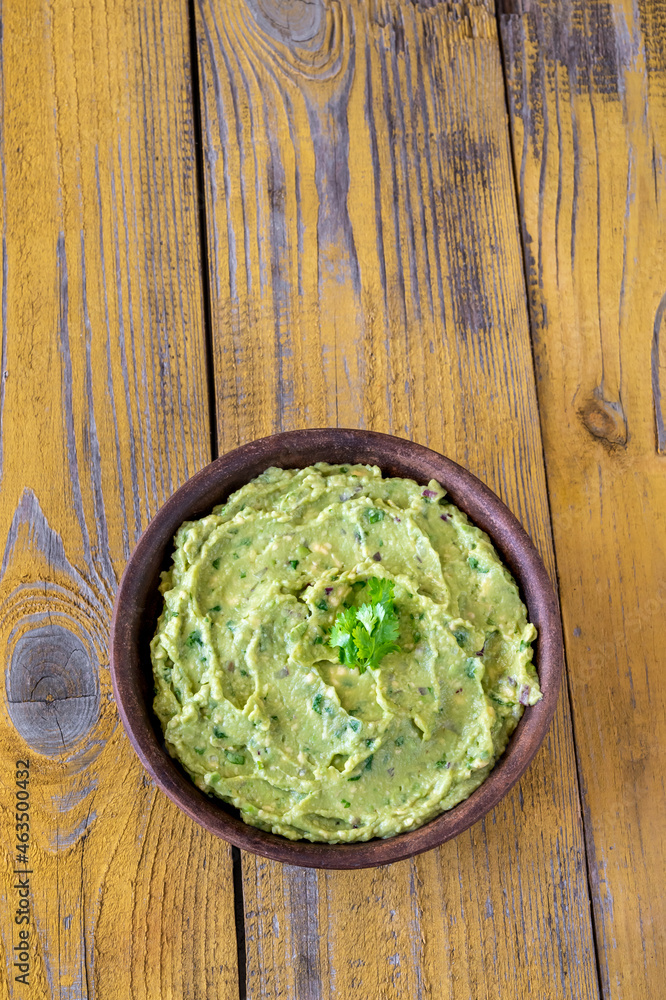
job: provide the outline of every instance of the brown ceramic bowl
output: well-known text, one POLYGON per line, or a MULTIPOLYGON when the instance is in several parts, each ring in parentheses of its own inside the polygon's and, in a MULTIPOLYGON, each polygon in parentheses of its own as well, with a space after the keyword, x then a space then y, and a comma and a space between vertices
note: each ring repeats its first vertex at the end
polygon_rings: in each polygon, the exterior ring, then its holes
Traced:
POLYGON ((337 869, 371 867, 403 859, 434 847, 466 830, 492 809, 523 774, 543 740, 555 710, 562 673, 563 651, 558 603, 544 565, 523 528, 497 496, 465 469, 435 452, 402 439, 378 433, 346 429, 317 429, 289 432, 254 441, 220 457, 185 483, 161 508, 144 533, 128 563, 117 593, 112 621, 110 658, 114 691, 121 717, 137 754, 160 788, 197 823, 240 848, 280 861, 303 866, 337 869), (386 476, 409 477, 422 484, 436 478, 474 523, 486 531, 518 582, 530 618, 539 632, 534 655, 544 699, 526 710, 505 751, 484 783, 461 803, 412 832, 361 843, 334 845, 289 840, 245 824, 234 808, 201 792, 166 750, 159 722, 152 711, 153 683, 149 646, 163 602, 158 591, 160 572, 170 564, 173 536, 183 521, 199 518, 269 466, 302 467, 322 462, 377 464, 386 476))

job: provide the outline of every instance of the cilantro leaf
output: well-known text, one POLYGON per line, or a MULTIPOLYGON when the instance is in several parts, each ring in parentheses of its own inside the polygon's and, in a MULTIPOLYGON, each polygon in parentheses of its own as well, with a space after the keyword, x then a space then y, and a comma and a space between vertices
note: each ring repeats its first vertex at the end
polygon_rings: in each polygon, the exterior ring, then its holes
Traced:
POLYGON ((389 616, 384 616, 380 621, 374 637, 375 641, 375 656, 377 663, 384 656, 399 649, 397 642, 399 635, 399 624, 396 616, 393 614, 389 616))
POLYGON ((357 625, 353 632, 353 638, 356 649, 356 655, 353 665, 358 667, 360 675, 366 671, 367 665, 372 659, 374 651, 374 641, 365 629, 363 625, 357 625))
POLYGON ((373 605, 382 605, 386 611, 394 613, 394 582, 390 580, 373 577, 368 582, 368 596, 373 605))
POLYGON ((370 603, 365 603, 358 608, 352 606, 339 614, 332 629, 329 644, 339 647, 339 659, 341 663, 359 670, 359 674, 363 674, 368 667, 376 668, 385 655, 398 650, 399 626, 394 604, 394 582, 374 577, 367 581, 367 594, 370 598, 370 603))
POLYGON ((339 614, 331 631, 330 645, 335 646, 346 646, 351 639, 351 634, 356 622, 356 612, 355 608, 348 608, 339 614))
POLYGON ((373 610, 372 606, 368 604, 363 604, 356 612, 356 618, 365 628, 368 634, 371 634, 374 626, 378 619, 373 610))
POLYGON ((339 614, 332 629, 329 644, 334 647, 339 647, 339 658, 341 663, 351 665, 355 662, 355 652, 352 637, 352 631, 356 623, 356 613, 354 608, 348 608, 339 614))

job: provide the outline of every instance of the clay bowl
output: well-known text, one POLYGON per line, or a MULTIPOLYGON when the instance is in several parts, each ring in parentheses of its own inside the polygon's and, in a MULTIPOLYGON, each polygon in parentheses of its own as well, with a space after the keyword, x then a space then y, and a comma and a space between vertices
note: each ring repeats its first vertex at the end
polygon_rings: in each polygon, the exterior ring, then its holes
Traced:
POLYGON ((220 457, 185 483, 162 507, 147 528, 128 563, 117 594, 112 621, 110 658, 114 692, 126 731, 142 763, 169 798, 202 827, 238 847, 282 862, 309 867, 348 869, 370 867, 401 860, 442 844, 470 827, 494 807, 523 774, 543 740, 554 713, 563 669, 563 651, 558 603, 542 561, 522 526, 496 495, 465 469, 435 452, 405 440, 377 433, 345 429, 317 429, 289 432, 254 441, 220 457), (289 840, 246 825, 233 808, 201 792, 165 748, 159 723, 152 711, 153 685, 149 646, 162 605, 158 589, 160 572, 169 565, 174 533, 184 520, 199 518, 269 466, 302 467, 319 462, 376 464, 386 476, 408 477, 424 485, 436 478, 473 522, 488 533, 517 580, 530 618, 539 632, 534 655, 544 698, 525 712, 504 753, 484 783, 468 799, 418 829, 389 838, 353 844, 331 845, 289 840))

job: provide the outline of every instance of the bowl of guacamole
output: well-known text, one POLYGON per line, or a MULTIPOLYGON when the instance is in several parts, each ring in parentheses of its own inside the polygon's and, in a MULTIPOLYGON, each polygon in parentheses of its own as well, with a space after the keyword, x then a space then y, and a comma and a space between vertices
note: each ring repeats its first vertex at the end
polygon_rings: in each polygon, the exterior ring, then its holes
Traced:
POLYGON ((557 605, 547 574, 527 535, 500 500, 465 470, 436 453, 397 438, 367 432, 323 429, 278 435, 247 445, 217 460, 182 487, 160 511, 140 541, 119 587, 112 630, 112 673, 120 714, 142 761, 166 793, 200 823, 239 846, 292 863, 338 868, 387 863, 436 845, 471 825, 494 805, 526 768, 552 717, 561 673, 562 650, 557 605))

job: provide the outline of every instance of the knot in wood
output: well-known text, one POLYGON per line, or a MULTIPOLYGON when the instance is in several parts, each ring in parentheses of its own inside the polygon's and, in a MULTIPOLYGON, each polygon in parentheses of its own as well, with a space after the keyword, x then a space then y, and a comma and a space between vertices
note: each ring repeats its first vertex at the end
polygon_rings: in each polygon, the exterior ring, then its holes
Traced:
POLYGON ((592 396, 584 403, 579 412, 584 425, 591 435, 612 445, 627 446, 628 432, 626 416, 621 402, 604 399, 600 389, 596 389, 592 396))
POLYGON ((99 713, 98 665, 93 646, 62 625, 50 623, 26 630, 18 638, 10 655, 10 664, 6 682, 9 714, 18 732, 35 752, 52 757, 70 751, 96 721, 99 713))
POLYGON ((323 0, 247 0, 248 4, 261 28, 269 34, 290 45, 304 45, 318 37, 326 17, 326 11, 323 0))

